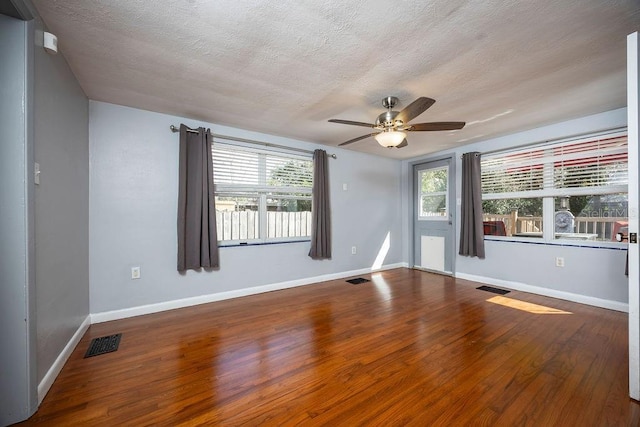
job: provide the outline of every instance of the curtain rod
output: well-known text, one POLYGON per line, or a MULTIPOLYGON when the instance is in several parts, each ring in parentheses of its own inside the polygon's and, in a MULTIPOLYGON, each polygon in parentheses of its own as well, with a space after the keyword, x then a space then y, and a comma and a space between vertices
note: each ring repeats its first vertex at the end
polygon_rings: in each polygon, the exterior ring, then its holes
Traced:
MULTIPOLYGON (((297 148, 264 142, 241 138, 235 137, 216 134, 211 133, 213 137, 232 141, 241 142, 259 145, 269 147, 285 149, 309 154, 313 154, 313 151, 297 148)), ((171 124, 170 129, 173 133, 177 133, 181 130, 177 127, 171 124)), ((186 132, 197 133, 197 131, 188 127, 186 132)), ((333 159, 337 159, 337 154, 326 154, 333 159)))

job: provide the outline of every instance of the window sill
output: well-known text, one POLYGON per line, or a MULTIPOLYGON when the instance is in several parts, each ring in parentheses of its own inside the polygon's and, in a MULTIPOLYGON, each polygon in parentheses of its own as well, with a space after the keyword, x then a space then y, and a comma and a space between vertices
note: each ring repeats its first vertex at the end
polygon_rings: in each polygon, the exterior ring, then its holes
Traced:
POLYGON ((485 241, 507 242, 514 243, 536 244, 541 245, 575 247, 596 248, 620 250, 626 250, 629 244, 625 243, 602 241, 567 239, 544 240, 540 237, 492 236, 485 235, 485 241))
POLYGON ((284 244, 299 243, 310 242, 310 239, 303 239, 301 240, 285 240, 263 241, 245 242, 233 241, 235 242, 224 243, 218 242, 218 247, 221 248, 242 247, 251 246, 263 246, 284 244))

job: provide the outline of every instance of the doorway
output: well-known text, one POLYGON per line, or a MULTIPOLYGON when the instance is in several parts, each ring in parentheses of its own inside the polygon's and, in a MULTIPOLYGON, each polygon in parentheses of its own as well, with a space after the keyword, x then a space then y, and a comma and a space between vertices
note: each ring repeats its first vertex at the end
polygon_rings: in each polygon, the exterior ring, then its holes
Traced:
POLYGON ((455 199, 455 174, 452 157, 438 160, 415 164, 412 171, 413 193, 413 210, 412 214, 413 228, 413 267, 442 274, 452 275, 454 270, 454 233, 455 207, 452 203, 455 199))

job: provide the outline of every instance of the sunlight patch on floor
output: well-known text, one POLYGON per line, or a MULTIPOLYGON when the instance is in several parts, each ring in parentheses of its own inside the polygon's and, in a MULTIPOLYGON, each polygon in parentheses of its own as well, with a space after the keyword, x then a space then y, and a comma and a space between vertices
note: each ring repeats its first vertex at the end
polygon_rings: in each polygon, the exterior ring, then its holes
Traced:
POLYGON ((390 287, 383 277, 381 273, 376 273, 371 275, 372 281, 377 290, 384 301, 390 301, 392 296, 390 287))
POLYGON ((540 305, 535 304, 517 300, 510 298, 502 296, 496 296, 486 300, 489 302, 512 308, 524 311, 535 314, 573 314, 573 313, 540 305))

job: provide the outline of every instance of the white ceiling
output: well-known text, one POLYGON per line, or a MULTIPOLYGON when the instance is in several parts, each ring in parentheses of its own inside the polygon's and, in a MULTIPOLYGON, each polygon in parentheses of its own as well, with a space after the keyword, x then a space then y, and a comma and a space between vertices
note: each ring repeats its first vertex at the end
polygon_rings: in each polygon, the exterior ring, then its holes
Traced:
POLYGON ((384 110, 379 100, 390 94, 400 98, 399 110, 419 96, 433 97, 438 102, 411 123, 438 121, 467 121, 465 129, 448 132, 413 132, 408 135, 409 146, 402 149, 382 149, 372 137, 352 144, 347 148, 394 158, 408 158, 534 127, 626 106, 626 35, 640 28, 640 2, 636 0, 437 0, 422 1, 290 0, 155 0, 32 0, 48 28, 59 38, 59 46, 89 99, 97 100, 334 146, 351 138, 366 134, 369 129, 326 122, 330 117, 371 123, 384 110))

